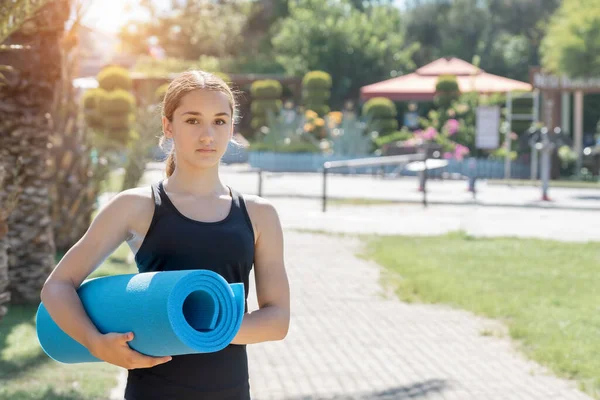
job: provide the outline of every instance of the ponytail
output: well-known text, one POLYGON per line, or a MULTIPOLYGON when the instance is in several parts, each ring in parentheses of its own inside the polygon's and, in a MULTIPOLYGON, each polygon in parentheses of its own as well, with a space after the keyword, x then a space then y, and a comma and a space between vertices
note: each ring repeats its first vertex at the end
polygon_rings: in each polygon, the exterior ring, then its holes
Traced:
POLYGON ((173 173, 175 169, 175 155, 174 150, 171 150, 165 163, 166 163, 166 173, 167 177, 170 177, 173 173))

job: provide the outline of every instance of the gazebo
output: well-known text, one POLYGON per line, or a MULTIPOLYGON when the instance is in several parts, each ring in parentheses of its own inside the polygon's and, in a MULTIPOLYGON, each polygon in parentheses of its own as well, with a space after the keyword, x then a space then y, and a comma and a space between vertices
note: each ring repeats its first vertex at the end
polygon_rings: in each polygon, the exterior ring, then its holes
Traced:
POLYGON ((361 102, 374 97, 385 97, 393 101, 430 101, 434 99, 437 81, 440 75, 455 75, 461 93, 476 91, 481 94, 502 93, 513 91, 531 91, 533 86, 528 83, 491 74, 461 59, 450 57, 448 58, 441 58, 426 65, 409 74, 371 84, 361 88, 361 102))

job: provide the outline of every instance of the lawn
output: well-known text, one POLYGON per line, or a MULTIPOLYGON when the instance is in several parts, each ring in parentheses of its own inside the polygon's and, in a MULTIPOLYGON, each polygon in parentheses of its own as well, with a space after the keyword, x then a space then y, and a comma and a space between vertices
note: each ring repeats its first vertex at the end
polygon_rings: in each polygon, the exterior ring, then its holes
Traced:
POLYGON ((389 271, 386 281, 391 284, 401 300, 447 304, 505 322, 513 338, 527 356, 552 369, 557 375, 578 380, 583 390, 600 398, 600 308, 596 292, 600 276, 600 245, 596 243, 567 243, 531 239, 509 238, 472 238, 460 232, 436 237, 368 237, 365 256, 374 260, 389 271))
MULTIPOLYGON (((106 363, 91 363, 70 365, 60 364, 47 357, 39 345, 35 329, 35 317, 37 306, 15 306, 9 306, 9 311, 0 324, 0 399, 23 400, 76 400, 107 399, 110 391, 117 383, 118 368, 106 363)), ((129 247, 124 242, 89 278, 116 274, 135 273, 136 267, 130 256, 129 247)), ((118 169, 111 172, 102 185, 102 192, 117 192, 121 190, 124 174, 124 169, 118 169)), ((56 262, 60 261, 62 254, 57 254, 56 262)), ((97 215, 97 209, 92 216, 97 215)), ((140 185, 144 184, 143 179, 140 185)))
POLYGON ((101 192, 107 192, 111 193, 118 192, 122 191, 122 187, 125 174, 124 168, 119 168, 109 172, 105 180, 101 184, 101 192))
MULTIPOLYGON (((30 306, 10 306, 8 313, 3 319, 0 325, 0 399, 23 400, 76 400, 107 399, 110 391, 117 383, 118 368, 106 363, 91 363, 68 365, 58 363, 48 358, 38 344, 35 329, 35 314, 38 307, 30 306)), ((127 262, 129 249, 124 243, 93 273, 91 277, 113 274, 136 273, 135 264, 127 262)))
POLYGON ((346 205, 355 206, 362 206, 366 205, 368 206, 375 205, 389 205, 398 204, 397 201, 381 199, 376 199, 354 198, 330 198, 326 200, 328 205, 335 205, 342 206, 346 205))
MULTIPOLYGON (((564 180, 551 180, 549 184, 551 188, 552 187, 568 188, 587 189, 600 189, 600 182, 581 181, 573 180, 564 180)), ((507 181, 502 179, 490 179, 486 182, 491 185, 507 185, 507 183, 513 186, 526 186, 541 187, 542 183, 540 180, 534 180, 534 181, 526 179, 522 180, 512 179, 507 181)))

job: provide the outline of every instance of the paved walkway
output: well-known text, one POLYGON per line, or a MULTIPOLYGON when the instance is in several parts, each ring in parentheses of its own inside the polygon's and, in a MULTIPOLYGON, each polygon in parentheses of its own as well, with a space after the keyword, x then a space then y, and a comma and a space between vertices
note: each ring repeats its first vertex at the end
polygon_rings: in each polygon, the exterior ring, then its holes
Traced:
MULTIPOLYGON (((292 291, 292 321, 289 334, 284 341, 257 344, 248 346, 253 398, 257 400, 270 399, 308 400, 319 399, 408 399, 511 400, 540 399, 581 400, 590 398, 575 390, 573 384, 545 374, 540 367, 526 360, 513 350, 508 340, 481 334, 485 330, 498 330, 496 324, 463 312, 439 306, 409 305, 385 295, 379 283, 379 267, 354 256, 359 244, 355 239, 287 231, 286 236, 286 260, 292 291)), ((252 287, 249 309, 255 309, 254 287, 252 287)))

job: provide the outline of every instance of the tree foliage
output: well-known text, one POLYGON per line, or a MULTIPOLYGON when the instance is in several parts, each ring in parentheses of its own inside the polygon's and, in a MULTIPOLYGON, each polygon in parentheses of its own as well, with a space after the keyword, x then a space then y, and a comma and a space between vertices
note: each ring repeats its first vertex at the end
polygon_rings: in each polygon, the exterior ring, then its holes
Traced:
POLYGON ((419 42, 420 46, 413 59, 417 65, 423 65, 443 56, 455 56, 470 62, 477 55, 481 60, 480 67, 491 73, 527 81, 530 65, 539 65, 539 47, 550 17, 559 4, 561 0, 457 0, 451 1, 431 0, 410 1, 406 17, 406 41, 411 42, 419 42))
POLYGON ((391 77, 391 71, 403 73, 407 72, 414 66, 410 59, 415 46, 405 46, 400 11, 390 6, 374 6, 362 12, 355 8, 347 1, 299 0, 290 4, 288 17, 282 20, 275 30, 272 41, 274 52, 278 61, 289 75, 302 76, 312 70, 320 70, 328 72, 333 78, 332 87, 332 107, 339 107, 345 98, 356 96, 360 87, 378 80, 391 77))
POLYGON ((553 17, 549 26, 547 34, 542 43, 543 65, 547 70, 557 73, 564 73, 573 77, 588 77, 600 75, 600 8, 596 0, 565 0, 553 17))

